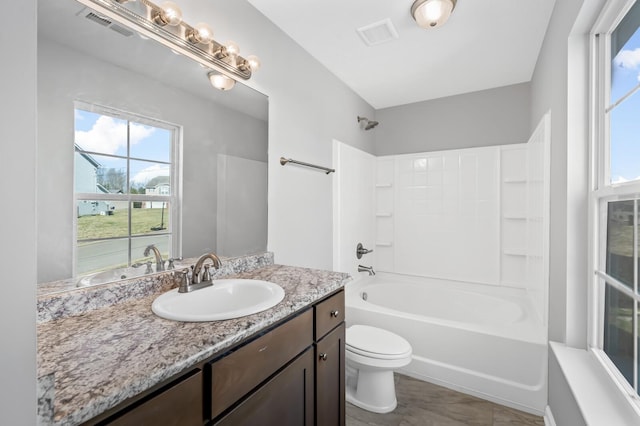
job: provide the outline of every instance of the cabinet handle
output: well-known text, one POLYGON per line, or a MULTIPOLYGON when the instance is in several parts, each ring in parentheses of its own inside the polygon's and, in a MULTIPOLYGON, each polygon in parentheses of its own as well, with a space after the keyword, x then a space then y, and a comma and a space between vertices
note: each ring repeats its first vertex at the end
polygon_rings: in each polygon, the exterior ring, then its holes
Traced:
POLYGON ((328 353, 322 353, 319 355, 319 359, 323 361, 326 361, 328 357, 327 354, 328 353))
POLYGON ((333 310, 330 312, 330 316, 336 318, 338 317, 340 312, 338 311, 340 310, 333 310))

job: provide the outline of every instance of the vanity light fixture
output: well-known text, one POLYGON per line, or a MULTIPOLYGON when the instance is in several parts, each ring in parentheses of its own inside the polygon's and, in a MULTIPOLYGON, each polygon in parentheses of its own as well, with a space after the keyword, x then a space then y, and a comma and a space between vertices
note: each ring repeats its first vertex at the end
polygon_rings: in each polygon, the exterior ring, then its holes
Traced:
POLYGON ((212 71, 208 73, 208 77, 212 86, 219 90, 224 91, 232 89, 235 85, 236 81, 228 76, 212 71))
POLYGON ((170 26, 178 26, 182 21, 182 12, 179 6, 172 2, 168 1, 163 3, 160 7, 152 7, 152 18, 154 23, 161 26, 169 25, 170 26))
POLYGON ((437 28, 445 24, 449 18, 458 0, 416 0, 411 7, 411 14, 419 26, 426 29, 437 28))
POLYGON ((174 51, 196 61, 205 68, 212 70, 208 76, 214 87, 224 90, 232 89, 236 80, 249 80, 254 72, 260 67, 260 61, 256 56, 250 55, 245 58, 239 55, 240 50, 237 44, 233 42, 220 43, 214 40, 214 34, 212 28, 207 24, 202 22, 192 26, 182 20, 182 11, 176 3, 167 1, 159 5, 148 0, 76 0, 98 13, 131 29, 136 31, 143 37, 154 39, 174 51))

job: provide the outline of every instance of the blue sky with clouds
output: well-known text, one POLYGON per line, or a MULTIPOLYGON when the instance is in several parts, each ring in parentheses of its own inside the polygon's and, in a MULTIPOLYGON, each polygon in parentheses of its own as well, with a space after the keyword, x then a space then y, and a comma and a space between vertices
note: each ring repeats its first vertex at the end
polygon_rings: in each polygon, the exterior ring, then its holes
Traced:
MULTIPOLYGON (((610 182, 617 183, 640 179, 640 90, 638 90, 613 109, 610 114, 611 159, 610 164, 610 182)), ((611 99, 610 104, 614 103, 630 92, 636 89, 640 83, 640 30, 637 30, 627 42, 618 54, 613 58, 612 69, 611 99)))
MULTIPOLYGON (((130 127, 130 156, 151 161, 131 161, 131 180, 138 184, 144 184, 154 177, 159 176, 169 176, 169 165, 153 161, 167 162, 171 161, 171 144, 172 132, 165 129, 131 122, 130 127)), ((77 109, 75 113, 75 143, 84 150, 125 157, 127 156, 127 120, 77 109)), ((118 158, 94 155, 95 159, 105 168, 126 168, 126 162, 118 158)))

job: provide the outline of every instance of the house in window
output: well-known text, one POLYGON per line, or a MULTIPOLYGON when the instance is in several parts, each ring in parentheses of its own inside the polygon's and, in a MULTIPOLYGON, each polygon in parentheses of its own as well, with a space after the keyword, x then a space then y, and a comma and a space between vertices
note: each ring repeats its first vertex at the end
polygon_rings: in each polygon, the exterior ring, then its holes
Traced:
MULTIPOLYGON (((150 195, 170 195, 170 176, 156 176, 147 183, 145 187, 145 194, 150 195)), ((144 203, 143 204, 143 208, 162 208, 166 207, 166 202, 160 201, 149 201, 144 203)))
MULTIPOLYGON (((102 165, 90 155, 86 153, 79 151, 79 147, 76 144, 75 159, 75 187, 78 188, 83 192, 92 193, 109 193, 108 189, 98 182, 98 171, 102 165)), ((77 213, 77 217, 92 215, 103 215, 112 214, 116 207, 105 201, 81 201, 76 205, 77 213)))

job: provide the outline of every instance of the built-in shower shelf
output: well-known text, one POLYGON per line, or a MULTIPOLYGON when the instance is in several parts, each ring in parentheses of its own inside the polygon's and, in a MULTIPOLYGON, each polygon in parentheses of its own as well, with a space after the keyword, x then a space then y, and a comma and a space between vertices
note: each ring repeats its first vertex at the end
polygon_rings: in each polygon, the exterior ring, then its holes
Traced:
POLYGON ((392 242, 376 242, 375 245, 381 247, 390 247, 392 246, 392 242))
POLYGON ((505 178, 503 181, 503 183, 525 183, 528 181, 525 179, 509 178, 505 178))
POLYGON ((383 212, 379 213, 376 213, 376 217, 385 218, 389 218, 393 216, 394 215, 390 212, 383 212))
POLYGON ((503 215, 503 219, 510 220, 525 220, 528 218, 524 215, 519 215, 510 214, 506 215, 503 215))
POLYGON ((374 186, 377 188, 392 188, 392 183, 379 183, 374 186))
POLYGON ((512 256, 527 256, 526 250, 524 249, 517 249, 513 248, 511 249, 505 249, 502 251, 503 255, 512 256))

